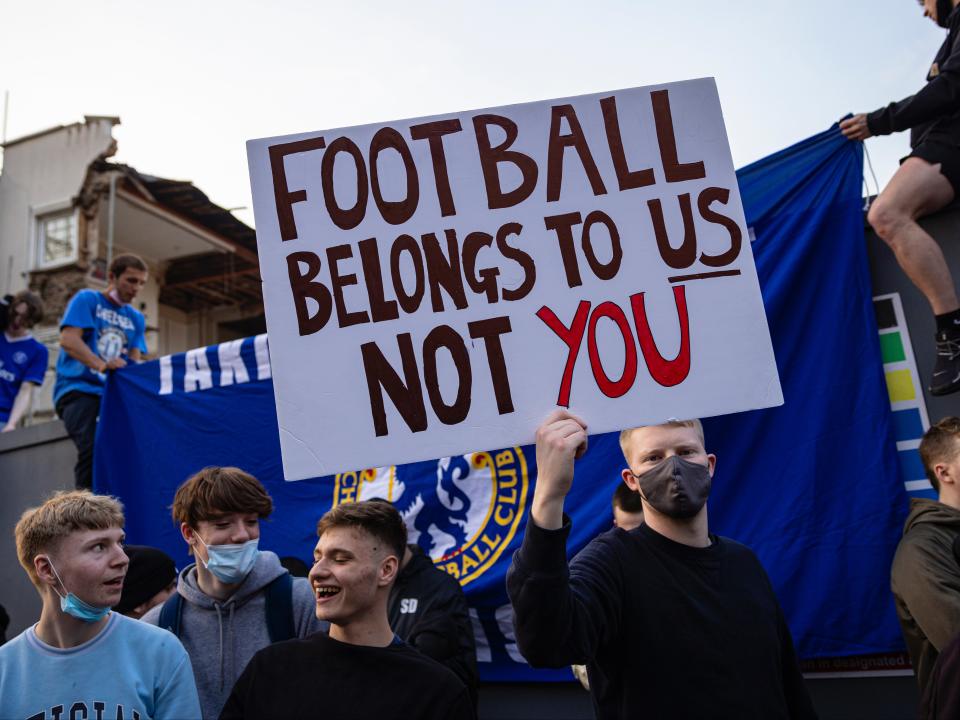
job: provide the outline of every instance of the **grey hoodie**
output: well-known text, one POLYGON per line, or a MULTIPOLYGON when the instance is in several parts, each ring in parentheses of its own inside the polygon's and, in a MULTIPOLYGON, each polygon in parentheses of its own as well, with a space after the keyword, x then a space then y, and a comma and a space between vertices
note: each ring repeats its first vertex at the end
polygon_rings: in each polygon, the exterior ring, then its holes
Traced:
POLYGON ((960 510, 929 499, 913 499, 902 537, 895 554, 891 574, 891 584, 898 616, 921 692, 923 693, 938 655, 960 631, 960 567, 953 553, 953 543, 960 534, 960 510))
MULTIPOLYGON (((217 718, 237 679, 250 659, 257 651, 270 644, 266 621, 264 588, 276 578, 287 572, 273 552, 261 551, 253 568, 231 597, 220 603, 203 593, 198 586, 195 563, 180 572, 177 590, 185 601, 182 606, 180 639, 190 656, 204 720, 213 720, 217 718)), ((326 628, 327 624, 318 620, 315 615, 315 597, 306 578, 294 578, 292 594, 294 625, 297 637, 302 638, 326 628)), ((159 625, 160 605, 150 610, 141 620, 154 625, 159 625)))

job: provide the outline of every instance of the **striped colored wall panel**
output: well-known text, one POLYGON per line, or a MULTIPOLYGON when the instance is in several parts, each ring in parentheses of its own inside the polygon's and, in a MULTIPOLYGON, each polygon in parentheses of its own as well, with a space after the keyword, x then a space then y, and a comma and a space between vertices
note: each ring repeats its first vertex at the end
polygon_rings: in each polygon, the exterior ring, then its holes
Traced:
POLYGON ((936 494, 926 478, 917 448, 924 432, 929 428, 929 420, 923 398, 922 386, 911 344, 899 293, 874 297, 874 309, 878 326, 881 351, 887 387, 891 404, 901 477, 909 494, 913 497, 926 497, 935 498, 936 494))

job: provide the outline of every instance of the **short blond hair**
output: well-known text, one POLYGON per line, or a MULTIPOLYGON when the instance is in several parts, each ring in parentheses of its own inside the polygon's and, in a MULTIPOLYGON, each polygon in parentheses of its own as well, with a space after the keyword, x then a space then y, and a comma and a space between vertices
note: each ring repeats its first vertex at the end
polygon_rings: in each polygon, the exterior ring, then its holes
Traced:
POLYGON ((96 495, 87 490, 58 491, 38 507, 30 508, 23 513, 15 528, 16 547, 19 561, 36 587, 41 590, 41 585, 34 566, 34 558, 39 554, 53 551, 66 536, 75 531, 106 529, 124 526, 123 506, 119 500, 111 496, 96 495))
POLYGON ((686 427, 693 428, 696 432, 701 444, 705 450, 705 439, 702 424, 699 419, 681 420, 676 420, 672 419, 658 425, 648 426, 639 426, 622 430, 619 439, 621 449, 626 459, 627 451, 627 445, 630 436, 634 431, 648 427, 666 426, 675 427, 686 427))

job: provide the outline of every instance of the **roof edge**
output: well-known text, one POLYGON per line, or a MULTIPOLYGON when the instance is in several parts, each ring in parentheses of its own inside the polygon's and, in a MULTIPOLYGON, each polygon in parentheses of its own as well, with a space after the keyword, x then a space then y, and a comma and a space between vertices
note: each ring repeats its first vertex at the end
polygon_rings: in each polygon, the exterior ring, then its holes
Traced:
POLYGON ((109 121, 112 125, 116 125, 120 124, 120 117, 114 116, 83 115, 85 120, 72 123, 59 125, 51 127, 23 136, 9 140, 4 143, 0 144, 3 149, 47 135, 62 131, 85 126, 90 123, 104 120, 109 121))

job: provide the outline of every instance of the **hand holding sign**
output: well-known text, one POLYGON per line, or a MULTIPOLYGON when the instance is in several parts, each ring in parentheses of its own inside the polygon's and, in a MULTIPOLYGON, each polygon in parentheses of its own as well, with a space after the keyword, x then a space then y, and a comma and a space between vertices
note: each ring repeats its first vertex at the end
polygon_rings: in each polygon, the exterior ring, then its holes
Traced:
POLYGON ((562 525, 562 516, 564 499, 571 489, 574 473, 574 460, 581 458, 586 451, 588 443, 586 422, 564 410, 555 410, 536 431, 537 478, 531 513, 537 525, 545 529, 559 529, 562 525))
POLYGON ((696 81, 290 137, 249 141, 248 150, 285 475, 295 479, 530 442, 540 419, 559 404, 597 419, 590 431, 601 432, 677 416, 707 416, 782 403, 780 389, 725 133, 713 80, 696 81))

